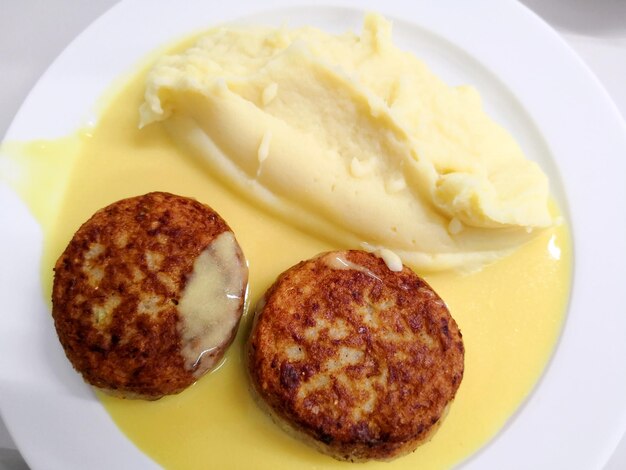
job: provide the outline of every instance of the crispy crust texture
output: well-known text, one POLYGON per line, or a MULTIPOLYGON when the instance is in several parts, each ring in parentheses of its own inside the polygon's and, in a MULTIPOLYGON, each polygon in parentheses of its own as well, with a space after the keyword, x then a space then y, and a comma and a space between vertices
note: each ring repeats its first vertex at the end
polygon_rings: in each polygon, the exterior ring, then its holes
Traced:
POLYGON ((330 252, 300 263, 281 274, 257 307, 255 322, 248 343, 248 368, 253 390, 262 405, 281 426, 299 438, 337 459, 350 461, 389 460, 413 451, 430 438, 441 422, 462 380, 464 368, 464 349, 461 333, 445 304, 427 283, 406 267, 400 272, 391 272, 380 258, 362 251, 330 252))
MULTIPOLYGON (((180 320, 177 306, 196 258, 217 236, 230 229, 224 220, 212 209, 192 199, 161 192, 156 192, 119 201, 95 213, 77 232, 55 265, 52 299, 52 314, 59 339, 70 362, 88 383, 115 395, 130 398, 156 399, 164 395, 178 393, 190 385, 219 360, 234 338, 237 325, 212 356, 212 362, 201 361, 205 371, 188 370, 181 354, 181 339, 177 325, 180 320)), ((233 274, 247 277, 247 268, 241 250, 237 247, 242 272, 233 274)), ((243 309, 243 291, 239 316, 243 309)))

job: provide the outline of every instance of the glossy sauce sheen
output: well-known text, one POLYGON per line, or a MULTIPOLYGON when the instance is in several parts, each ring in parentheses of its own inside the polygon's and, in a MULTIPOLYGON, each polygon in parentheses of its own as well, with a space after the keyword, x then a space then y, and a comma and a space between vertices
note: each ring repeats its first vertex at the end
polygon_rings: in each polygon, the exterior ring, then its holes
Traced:
MULTIPOLYGON (((219 235, 198 257, 194 263, 193 272, 187 282, 178 306, 182 321, 178 325, 183 346, 181 351, 185 361, 185 365, 188 370, 193 370, 206 354, 209 355, 223 344, 225 338, 231 337, 231 331, 238 322, 241 303, 241 293, 245 291, 244 277, 235 274, 241 272, 243 268, 239 261, 236 239, 231 232, 226 231, 219 235)), ((200 367, 196 376, 204 374, 206 368, 200 367)))
MULTIPOLYGON (((52 265, 79 226, 100 208, 122 198, 159 190, 196 198, 219 212, 232 228, 249 262, 250 288, 246 305, 247 311, 234 344, 229 349, 222 365, 184 392, 154 402, 117 399, 100 393, 96 394, 122 432, 155 461, 167 468, 246 468, 253 461, 255 468, 279 469, 348 467, 355 464, 338 462, 289 437, 258 408, 250 394, 243 362, 243 344, 249 332, 254 305, 278 274, 299 261, 329 250, 359 247, 335 246, 310 236, 264 212, 212 178, 202 163, 176 148, 158 122, 140 131, 136 128, 145 75, 139 74, 112 100, 95 130, 54 142, 31 143, 15 153, 15 160, 23 164, 23 177, 31 181, 54 179, 58 184, 44 192, 33 186, 14 183, 43 225, 46 243, 42 268, 46 298, 50 294, 52 265), (68 164, 46 164, 52 160, 68 164)), ((412 469, 446 468, 458 463, 487 443, 517 410, 538 381, 555 347, 564 320, 570 284, 571 250, 568 229, 563 225, 547 230, 512 255, 470 276, 448 272, 424 277, 448 305, 463 334, 466 350, 465 376, 447 417, 433 439, 413 453, 390 464, 375 462, 359 464, 359 468, 412 469)))

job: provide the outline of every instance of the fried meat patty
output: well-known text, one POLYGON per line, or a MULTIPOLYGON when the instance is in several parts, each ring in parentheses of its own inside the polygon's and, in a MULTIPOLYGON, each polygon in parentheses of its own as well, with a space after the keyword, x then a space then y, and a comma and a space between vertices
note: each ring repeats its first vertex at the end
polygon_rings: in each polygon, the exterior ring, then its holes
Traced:
POLYGON ((68 358, 88 383, 119 396, 152 399, 182 391, 215 365, 233 340, 242 314, 248 271, 243 254, 226 222, 212 209, 192 199, 161 192, 156 192, 119 201, 100 210, 81 226, 55 265, 52 299, 52 313, 58 336, 68 358))
POLYGON ((254 325, 248 341, 247 361, 253 390, 260 404, 285 429, 321 451, 341 460, 358 461, 371 459, 388 460, 412 451, 431 436, 440 423, 462 380, 464 368, 464 349, 461 333, 445 304, 427 283, 405 266, 401 272, 393 272, 375 255, 360 250, 328 253, 300 263, 281 274, 258 305, 254 325))

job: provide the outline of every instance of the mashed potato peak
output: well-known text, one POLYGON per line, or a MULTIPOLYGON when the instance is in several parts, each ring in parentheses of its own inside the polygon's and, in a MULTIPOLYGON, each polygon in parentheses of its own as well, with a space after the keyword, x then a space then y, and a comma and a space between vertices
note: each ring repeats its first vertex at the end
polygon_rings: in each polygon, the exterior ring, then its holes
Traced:
POLYGON ((448 87, 415 57, 393 46, 390 23, 378 15, 367 15, 361 36, 350 33, 336 36, 308 27, 295 30, 223 27, 211 31, 184 53, 163 57, 149 72, 144 102, 140 110, 142 126, 162 120, 177 141, 207 162, 211 169, 250 197, 308 230, 312 230, 345 246, 368 245, 396 252, 404 262, 418 269, 474 269, 506 254, 533 236, 533 229, 550 225, 547 179, 536 164, 527 160, 512 137, 484 113, 478 93, 472 87, 448 87))

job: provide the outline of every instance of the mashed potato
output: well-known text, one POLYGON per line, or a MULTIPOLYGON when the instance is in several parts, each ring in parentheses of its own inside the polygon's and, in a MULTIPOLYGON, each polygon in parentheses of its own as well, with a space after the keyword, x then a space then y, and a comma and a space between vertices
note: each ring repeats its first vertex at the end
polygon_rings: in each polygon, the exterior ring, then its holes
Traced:
POLYGON ((163 120, 176 141, 207 162, 211 170, 258 202, 303 227, 348 247, 363 244, 396 252, 404 262, 419 270, 474 269, 508 253, 533 236, 536 229, 550 225, 548 180, 536 164, 527 160, 512 137, 484 113, 479 95, 472 87, 448 87, 415 57, 393 46, 390 23, 378 15, 367 15, 361 36, 350 33, 334 36, 310 27, 293 30, 225 27, 214 29, 183 53, 162 58, 149 73, 141 116, 141 126, 163 120))

